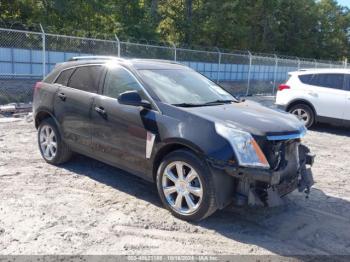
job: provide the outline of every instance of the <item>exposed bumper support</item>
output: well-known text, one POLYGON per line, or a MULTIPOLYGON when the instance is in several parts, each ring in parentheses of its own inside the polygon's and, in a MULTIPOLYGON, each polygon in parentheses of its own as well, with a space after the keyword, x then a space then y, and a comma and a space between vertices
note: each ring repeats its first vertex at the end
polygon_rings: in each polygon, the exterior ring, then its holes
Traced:
POLYGON ((309 148, 303 145, 300 145, 299 149, 300 165, 299 173, 300 175, 300 179, 298 184, 298 188, 299 192, 304 192, 308 195, 310 193, 310 189, 313 184, 314 184, 313 175, 311 169, 312 164, 313 166, 315 155, 311 154, 309 148))
MULTIPOLYGON (((305 192, 308 196, 311 187, 314 183, 311 167, 313 164, 315 156, 311 154, 309 149, 303 145, 298 144, 290 148, 289 156, 287 157, 285 165, 276 171, 272 170, 266 170, 250 168, 226 168, 226 172, 231 176, 237 178, 240 182, 245 184, 243 194, 247 199, 248 204, 253 205, 275 206, 281 204, 281 197, 297 189, 300 192, 305 192), (261 182, 267 186, 262 194, 257 194, 256 189, 257 182, 261 182)), ((242 190, 240 193, 240 197, 242 197, 242 190)))

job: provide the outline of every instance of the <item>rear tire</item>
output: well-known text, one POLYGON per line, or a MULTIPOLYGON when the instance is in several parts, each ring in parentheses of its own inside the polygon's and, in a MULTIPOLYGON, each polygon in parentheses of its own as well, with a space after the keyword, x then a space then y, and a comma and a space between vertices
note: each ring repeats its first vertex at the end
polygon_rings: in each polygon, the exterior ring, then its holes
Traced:
POLYGON ((208 169, 204 161, 200 159, 193 153, 187 150, 177 150, 165 156, 158 169, 156 182, 159 195, 163 204, 175 217, 189 221, 199 221, 213 214, 217 209, 215 193, 216 192, 211 174, 208 169))
POLYGON ((315 115, 311 107, 305 104, 297 104, 293 106, 289 109, 289 111, 290 113, 296 115, 304 124, 307 128, 310 128, 315 122, 315 115))
POLYGON ((58 165, 66 162, 72 157, 72 152, 69 148, 67 144, 63 141, 56 125, 52 118, 48 118, 43 120, 40 124, 38 130, 38 143, 41 154, 45 161, 51 164, 58 165))

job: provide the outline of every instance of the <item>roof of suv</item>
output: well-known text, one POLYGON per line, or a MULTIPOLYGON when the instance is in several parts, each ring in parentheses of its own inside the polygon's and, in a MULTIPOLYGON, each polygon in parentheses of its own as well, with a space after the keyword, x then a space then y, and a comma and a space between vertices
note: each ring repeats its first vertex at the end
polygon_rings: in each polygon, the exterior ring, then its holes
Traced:
POLYGON ((115 62, 129 65, 137 69, 172 69, 187 68, 181 64, 174 61, 167 60, 145 59, 122 58, 111 56, 83 56, 81 57, 73 57, 68 61, 61 64, 67 67, 88 64, 96 64, 111 63, 115 62))
POLYGON ((342 68, 328 68, 316 69, 312 68, 314 69, 302 69, 298 71, 294 71, 289 73, 292 74, 301 75, 306 74, 317 74, 322 73, 339 74, 350 74, 350 69, 342 68))
POLYGON ((134 59, 122 58, 111 56, 83 56, 79 57, 72 57, 69 61, 61 63, 56 64, 55 68, 47 75, 43 81, 50 83, 54 81, 58 75, 62 71, 70 68, 79 66, 100 64, 115 63, 121 64, 127 67, 131 67, 138 70, 141 69, 189 69, 189 68, 181 64, 174 61, 166 60, 144 59, 134 59))

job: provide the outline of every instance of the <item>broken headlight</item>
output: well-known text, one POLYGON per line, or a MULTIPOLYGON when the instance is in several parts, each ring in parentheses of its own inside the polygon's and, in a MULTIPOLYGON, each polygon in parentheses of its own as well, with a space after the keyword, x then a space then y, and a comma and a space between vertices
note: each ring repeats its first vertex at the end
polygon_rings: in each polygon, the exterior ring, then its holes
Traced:
POLYGON ((227 140, 228 140, 234 151, 239 165, 245 167, 258 167, 267 169, 271 167, 270 166, 264 154, 255 140, 249 133, 239 130, 233 128, 225 125, 216 123, 215 126, 217 133, 227 140))

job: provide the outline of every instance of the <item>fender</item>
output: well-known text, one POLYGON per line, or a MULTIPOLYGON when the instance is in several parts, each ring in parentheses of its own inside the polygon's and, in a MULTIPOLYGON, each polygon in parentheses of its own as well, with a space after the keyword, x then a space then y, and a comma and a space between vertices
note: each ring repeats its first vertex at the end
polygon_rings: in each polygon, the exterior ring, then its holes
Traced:
POLYGON ((153 147, 151 158, 149 162, 151 166, 150 171, 154 180, 157 170, 157 169, 162 160, 164 156, 172 151, 179 149, 183 149, 185 148, 190 150, 202 158, 204 156, 204 152, 201 148, 190 141, 180 138, 169 138, 165 139, 161 142, 154 144, 154 149, 153 147))
POLYGON ((286 112, 292 104, 296 104, 298 102, 304 103, 305 104, 311 107, 311 108, 314 112, 315 113, 315 117, 317 117, 317 112, 315 108, 312 103, 307 100, 308 99, 300 98, 296 98, 294 99, 288 103, 286 107, 286 112))
POLYGON ((199 146, 188 140, 184 138, 167 138, 162 141, 162 144, 164 144, 164 146, 175 144, 185 146, 183 147, 187 147, 196 153, 203 156, 204 152, 199 146))
POLYGON ((36 109, 33 117, 34 119, 35 128, 37 129, 39 125, 38 124, 38 119, 37 119, 39 114, 43 113, 47 114, 53 119, 60 134, 62 134, 61 129, 61 127, 59 123, 55 117, 52 112, 50 112, 49 108, 45 107, 40 107, 36 109))

